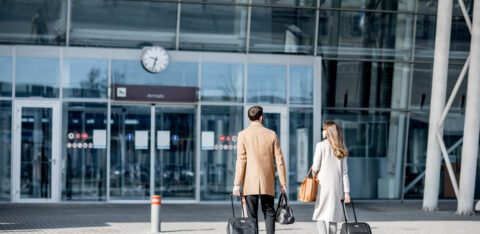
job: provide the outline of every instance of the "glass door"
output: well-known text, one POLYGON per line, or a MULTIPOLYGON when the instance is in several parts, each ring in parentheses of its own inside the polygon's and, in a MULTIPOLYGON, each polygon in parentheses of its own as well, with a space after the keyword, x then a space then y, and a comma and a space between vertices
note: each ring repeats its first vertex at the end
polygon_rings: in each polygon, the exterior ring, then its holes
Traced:
POLYGON ((15 104, 14 155, 14 200, 17 202, 47 202, 58 201, 59 197, 59 133, 60 129, 59 108, 58 103, 43 101, 38 103, 30 101, 26 102, 18 100, 15 104))
MULTIPOLYGON (((275 131, 279 139, 281 148, 285 163, 286 167, 287 174, 287 185, 289 178, 288 168, 289 169, 288 165, 289 160, 288 155, 288 140, 287 111, 287 107, 266 106, 262 106, 263 108, 263 125, 267 128, 275 131)), ((280 193, 279 192, 280 185, 279 184, 278 173, 276 172, 275 186, 276 192, 276 197, 278 197, 280 193)), ((248 114, 245 110, 245 119, 244 123, 246 128, 250 125, 250 121, 248 118, 248 114)))
POLYGON ((154 174, 152 181, 154 184, 154 191, 155 195, 161 195, 162 198, 176 200, 195 200, 195 164, 195 157, 196 159, 195 148, 196 137, 195 130, 195 116, 196 110, 194 106, 156 106, 154 114, 155 138, 155 151, 154 174))

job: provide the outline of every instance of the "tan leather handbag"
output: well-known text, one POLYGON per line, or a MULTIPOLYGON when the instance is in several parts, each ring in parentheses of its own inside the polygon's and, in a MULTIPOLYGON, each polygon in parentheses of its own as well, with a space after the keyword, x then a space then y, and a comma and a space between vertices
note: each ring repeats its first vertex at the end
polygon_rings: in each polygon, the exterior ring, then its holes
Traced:
POLYGON ((303 182, 300 188, 298 197, 300 201, 308 203, 311 202, 315 202, 317 194, 318 186, 318 181, 317 176, 318 172, 314 175, 312 174, 312 177, 308 176, 312 173, 312 169, 311 167, 308 173, 306 177, 305 177, 303 182))

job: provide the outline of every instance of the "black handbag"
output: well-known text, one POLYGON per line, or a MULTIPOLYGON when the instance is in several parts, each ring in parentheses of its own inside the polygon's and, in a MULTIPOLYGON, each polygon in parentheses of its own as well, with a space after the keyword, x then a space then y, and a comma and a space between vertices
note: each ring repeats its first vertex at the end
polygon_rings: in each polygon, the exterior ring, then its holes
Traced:
MULTIPOLYGON (((227 234, 257 234, 258 232, 256 223, 256 219, 252 218, 245 217, 243 218, 236 218, 234 213, 233 196, 232 194, 231 197, 231 202, 233 217, 228 220, 227 230, 227 234)), ((243 206, 242 204, 242 213, 243 211, 243 206)), ((248 202, 247 205, 248 207, 248 202)))
POLYGON ((342 199, 343 210, 345 221, 346 222, 342 224, 340 234, 370 234, 372 233, 369 224, 361 222, 358 222, 357 219, 354 206, 353 201, 351 201, 352 206, 355 219, 355 223, 348 223, 346 215, 345 205, 343 200, 342 199))
POLYGON ((286 195, 283 191, 279 197, 279 201, 277 206, 276 217, 276 221, 281 224, 292 224, 295 222, 295 218, 293 212, 293 211, 288 205, 288 200, 286 195))

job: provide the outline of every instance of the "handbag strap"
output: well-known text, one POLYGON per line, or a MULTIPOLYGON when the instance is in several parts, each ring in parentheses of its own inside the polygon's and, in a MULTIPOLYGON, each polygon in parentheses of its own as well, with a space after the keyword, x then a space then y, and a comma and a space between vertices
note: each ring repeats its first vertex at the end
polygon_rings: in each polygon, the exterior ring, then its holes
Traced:
POLYGON ((309 170, 307 174, 307 178, 311 173, 312 177, 312 178, 316 178, 316 177, 318 174, 320 170, 318 171, 314 174, 313 173, 312 168, 313 170, 313 165, 309 170))
POLYGON ((279 208, 283 203, 285 200, 285 205, 288 206, 288 200, 286 194, 283 192, 282 192, 279 198, 279 201, 277 205, 277 211, 279 208))

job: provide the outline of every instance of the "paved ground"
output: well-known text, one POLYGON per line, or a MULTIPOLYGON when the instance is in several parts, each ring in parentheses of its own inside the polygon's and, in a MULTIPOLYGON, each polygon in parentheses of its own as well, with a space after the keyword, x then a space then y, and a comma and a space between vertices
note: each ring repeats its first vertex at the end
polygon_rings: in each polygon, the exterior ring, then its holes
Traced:
MULTIPOLYGON (((150 233, 150 210, 148 205, 102 204, 97 205, 71 204, 0 204, 0 232, 5 233, 140 233, 150 233)), ((401 204, 397 202, 388 203, 379 202, 375 203, 360 203, 356 204, 359 221, 366 221, 371 225, 373 233, 389 234, 398 233, 407 233, 464 234, 480 233, 480 214, 472 216, 458 216, 454 214, 456 203, 452 202, 444 202, 440 204, 439 211, 431 212, 422 212, 420 202, 412 202, 401 204)), ((232 216, 230 205, 192 204, 179 205, 165 204, 162 207, 162 231, 166 233, 225 233, 226 221, 232 216)), ((292 205, 297 222, 291 225, 277 225, 277 233, 317 233, 315 224, 311 219, 313 205, 298 204, 292 205)), ((260 233, 264 233, 264 223, 260 222, 260 233)), ((351 211, 348 217, 353 217, 351 211)))

